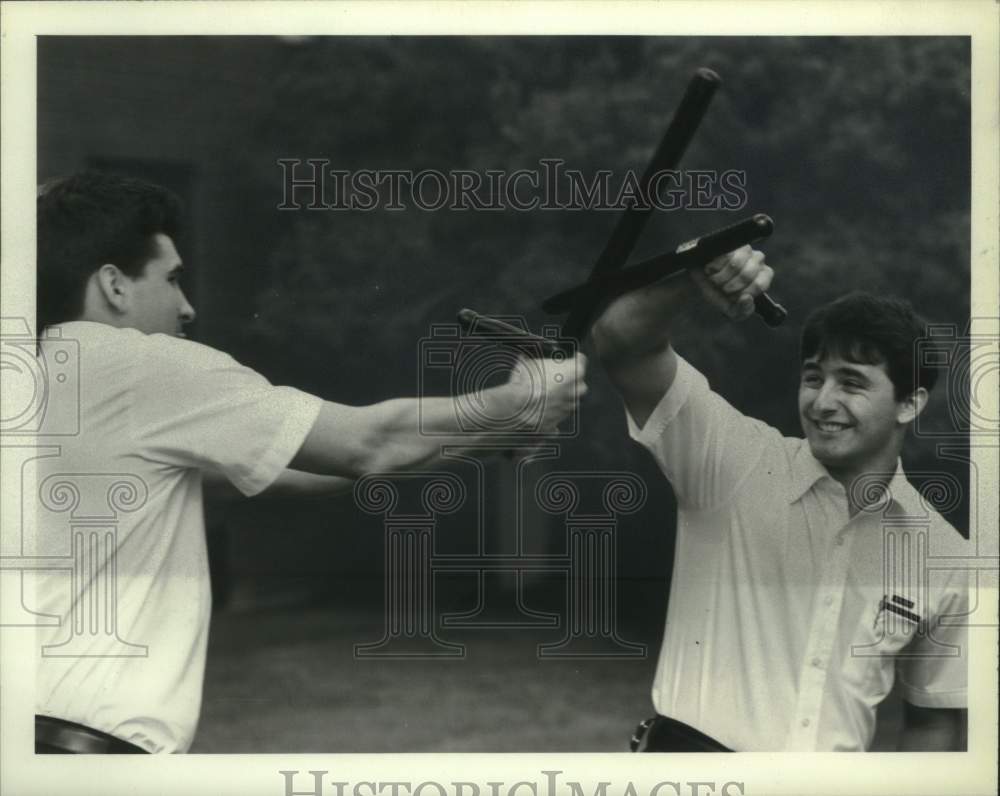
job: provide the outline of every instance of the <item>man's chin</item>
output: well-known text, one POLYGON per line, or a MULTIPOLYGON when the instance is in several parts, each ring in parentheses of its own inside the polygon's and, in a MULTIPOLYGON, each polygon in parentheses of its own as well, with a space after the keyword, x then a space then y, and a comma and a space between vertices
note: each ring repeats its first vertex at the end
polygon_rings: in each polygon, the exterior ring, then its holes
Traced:
POLYGON ((820 439, 816 439, 810 434, 807 439, 811 452, 814 458, 829 469, 836 468, 843 463, 845 456, 832 448, 828 441, 820 439))

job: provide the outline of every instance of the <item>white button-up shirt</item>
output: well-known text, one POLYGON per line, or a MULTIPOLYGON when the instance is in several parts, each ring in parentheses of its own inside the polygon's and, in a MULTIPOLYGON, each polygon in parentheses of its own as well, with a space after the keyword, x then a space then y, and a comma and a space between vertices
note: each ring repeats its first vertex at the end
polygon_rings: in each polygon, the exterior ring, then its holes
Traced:
POLYGON ((26 529, 27 543, 37 556, 51 558, 54 569, 37 571, 34 610, 59 619, 58 625, 40 626, 36 712, 84 724, 156 752, 184 752, 192 742, 199 715, 211 603, 202 500, 202 470, 210 467, 222 473, 247 496, 259 493, 275 480, 298 450, 320 411, 321 399, 287 387, 275 387, 225 354, 191 341, 88 322, 62 324, 61 337, 43 342, 47 362, 58 362, 61 351, 76 351, 68 363, 78 369, 78 390, 65 390, 57 396, 72 406, 55 408, 79 413, 79 433, 61 436, 46 426, 39 438, 57 445, 58 454, 39 459, 37 528, 26 529))
POLYGON ((967 643, 963 617, 968 613, 967 574, 962 570, 933 567, 936 557, 964 554, 965 541, 911 486, 898 465, 885 492, 873 480, 853 485, 869 507, 850 518, 845 490, 812 455, 806 440, 783 437, 776 429, 740 413, 710 389, 705 378, 680 357, 675 381, 641 430, 629 416, 630 435, 650 451, 673 487, 678 501, 678 528, 665 633, 652 691, 656 712, 687 723, 738 751, 829 751, 866 749, 874 735, 876 709, 899 675, 905 700, 924 707, 966 707, 967 643))

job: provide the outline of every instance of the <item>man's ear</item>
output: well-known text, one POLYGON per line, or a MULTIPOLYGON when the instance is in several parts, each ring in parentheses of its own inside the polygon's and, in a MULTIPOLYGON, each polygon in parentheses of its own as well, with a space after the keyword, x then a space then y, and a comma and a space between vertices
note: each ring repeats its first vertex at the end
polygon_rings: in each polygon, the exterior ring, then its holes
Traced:
POLYGON ((95 272, 94 277, 100 294, 111 308, 119 313, 127 310, 130 302, 129 280, 123 272, 115 265, 106 263, 95 272))
POLYGON ((928 392, 925 388, 921 387, 916 389, 913 393, 898 403, 897 419, 900 424, 906 425, 914 421, 924 409, 928 401, 929 396, 928 392))

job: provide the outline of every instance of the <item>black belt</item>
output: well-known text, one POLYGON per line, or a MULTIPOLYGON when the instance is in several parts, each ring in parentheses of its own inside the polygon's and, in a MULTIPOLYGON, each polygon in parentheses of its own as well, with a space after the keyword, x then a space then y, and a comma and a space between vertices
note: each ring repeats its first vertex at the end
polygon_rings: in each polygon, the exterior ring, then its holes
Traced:
POLYGON ((48 716, 35 715, 35 754, 115 754, 148 753, 145 749, 111 735, 80 724, 48 716))
POLYGON ((668 717, 658 715, 639 723, 630 741, 630 749, 634 752, 639 751, 639 747, 644 737, 646 742, 642 752, 733 752, 711 737, 684 723, 668 717))

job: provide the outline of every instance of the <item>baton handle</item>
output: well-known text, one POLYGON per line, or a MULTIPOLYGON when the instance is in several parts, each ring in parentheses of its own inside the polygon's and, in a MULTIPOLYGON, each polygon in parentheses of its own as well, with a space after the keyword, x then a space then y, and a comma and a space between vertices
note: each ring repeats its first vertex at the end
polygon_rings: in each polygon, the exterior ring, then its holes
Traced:
POLYGON ((754 297, 754 302, 755 312, 764 322, 769 327, 774 328, 781 325, 787 317, 787 311, 784 306, 777 302, 766 292, 765 292, 754 297))

